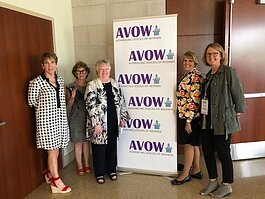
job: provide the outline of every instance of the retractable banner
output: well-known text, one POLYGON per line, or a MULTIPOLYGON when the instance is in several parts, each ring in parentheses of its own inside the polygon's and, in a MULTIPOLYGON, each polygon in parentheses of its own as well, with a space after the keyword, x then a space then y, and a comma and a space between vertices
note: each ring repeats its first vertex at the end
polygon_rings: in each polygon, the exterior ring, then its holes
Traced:
POLYGON ((120 20, 113 21, 114 48, 115 68, 115 78, 119 83, 124 94, 131 119, 126 123, 126 127, 121 130, 118 142, 118 169, 124 171, 133 171, 142 173, 162 175, 169 174, 176 174, 177 170, 177 151, 176 136, 177 132, 176 125, 176 91, 177 63, 177 15, 167 15, 155 17, 120 20))

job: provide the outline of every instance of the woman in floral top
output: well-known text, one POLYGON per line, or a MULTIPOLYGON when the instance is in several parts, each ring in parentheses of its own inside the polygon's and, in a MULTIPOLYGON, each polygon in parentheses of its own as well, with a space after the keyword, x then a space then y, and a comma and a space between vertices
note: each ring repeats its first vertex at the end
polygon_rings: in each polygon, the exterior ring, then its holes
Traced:
POLYGON ((200 138, 200 124, 199 126, 201 88, 204 79, 200 72, 196 68, 198 62, 198 58, 194 52, 188 51, 184 54, 182 62, 183 68, 186 74, 182 77, 178 84, 177 89, 177 96, 178 118, 178 131, 177 140, 179 145, 184 145, 184 168, 182 172, 178 177, 178 178, 171 181, 171 184, 175 185, 179 185, 191 181, 191 177, 199 179, 202 179, 202 173, 199 166, 200 152, 199 147, 201 143, 200 138))

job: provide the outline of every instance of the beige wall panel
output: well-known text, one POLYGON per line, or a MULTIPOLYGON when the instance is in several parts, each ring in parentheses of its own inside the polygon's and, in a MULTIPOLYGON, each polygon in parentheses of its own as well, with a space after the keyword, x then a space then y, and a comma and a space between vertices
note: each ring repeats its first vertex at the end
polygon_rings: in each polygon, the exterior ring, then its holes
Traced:
POLYGON ((123 0, 108 0, 108 3, 123 3, 125 1, 123 0))
POLYGON ((108 0, 87 0, 87 5, 95 5, 104 4, 108 2, 108 0))
MULTIPOLYGON (((76 55, 76 61, 81 59, 85 62, 90 65, 95 64, 98 59, 104 57, 109 59, 113 67, 111 74, 112 77, 114 77, 115 71, 114 61, 113 40, 113 29, 112 25, 114 19, 118 19, 135 18, 140 17, 164 15, 166 8, 166 0, 95 0, 86 0, 86 6, 84 6, 84 1, 80 0, 72 0, 73 4, 73 16, 74 36, 76 55), (74 7, 80 5, 80 8, 74 7)), ((92 75, 94 78, 94 74, 92 71, 92 75)))
POLYGON ((142 1, 144 0, 122 0, 125 2, 137 2, 142 1))
POLYGON ((147 6, 147 11, 148 16, 154 16, 165 15, 166 13, 165 2, 165 0, 154 0, 152 1, 148 1, 146 2, 147 6), (160 5, 164 5, 164 6, 162 6, 160 5))
MULTIPOLYGON (((108 57, 107 57, 110 61, 112 66, 115 68, 114 63, 114 46, 112 45, 108 45, 107 49, 108 47, 108 57)), ((112 71, 113 73, 113 70, 112 71)))
MULTIPOLYGON (((107 56, 107 46, 104 45, 100 46, 93 46, 89 45, 91 46, 77 46, 75 47, 76 53, 76 61, 80 61, 79 60, 83 61, 90 66, 93 65, 90 70, 94 70, 94 66, 98 60, 99 59, 106 58, 107 56)), ((91 75, 93 76, 93 71, 91 71, 91 75)))
POLYGON ((147 7, 145 3, 146 2, 137 2, 135 3, 114 4, 108 4, 107 7, 106 12, 107 20, 106 18, 107 24, 112 24, 112 21, 116 19, 124 19, 129 18, 142 17, 147 15, 147 7))
POLYGON ((79 7, 73 8, 73 23, 74 27, 77 26, 83 26, 94 25, 98 25, 105 24, 105 6, 103 5, 99 5, 99 6, 81 7, 79 7))
POLYGON ((106 45, 107 43, 106 25, 101 25, 99 26, 91 26, 83 27, 85 26, 79 27, 74 27, 74 38, 75 46, 94 45, 106 45))
POLYGON ((107 39, 107 44, 110 45, 114 45, 113 40, 113 25, 111 24, 107 24, 107 37, 106 35, 107 39))
POLYGON ((72 5, 73 9, 75 7, 83 6, 86 6, 87 2, 87 0, 72 0, 72 5))

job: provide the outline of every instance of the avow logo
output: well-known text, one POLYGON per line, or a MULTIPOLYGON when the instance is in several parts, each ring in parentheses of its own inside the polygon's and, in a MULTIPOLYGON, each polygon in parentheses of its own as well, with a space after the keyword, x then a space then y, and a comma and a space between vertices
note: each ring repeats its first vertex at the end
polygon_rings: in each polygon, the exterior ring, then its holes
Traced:
POLYGON ((165 57, 166 49, 156 49, 152 50, 145 50, 139 51, 141 50, 131 51, 129 57, 129 62, 132 61, 142 61, 146 60, 148 61, 155 60, 153 61, 163 60, 165 57))
POLYGON ((125 85, 126 84, 132 84, 136 85, 143 84, 143 85, 147 84, 151 84, 152 76, 154 75, 150 74, 120 74, 118 78, 118 82, 121 84, 125 85))
POLYGON ((153 126, 153 120, 151 119, 131 119, 127 121, 127 126, 128 128, 143 129, 151 129, 153 126))
POLYGON ((164 97, 145 96, 140 97, 136 96, 132 96, 129 98, 128 105, 128 106, 133 107, 142 107, 140 106, 149 107, 161 107, 163 106, 164 98, 164 97))
POLYGON ((162 152, 164 147, 164 143, 160 142, 150 141, 146 141, 132 140, 129 147, 129 150, 140 151, 146 151, 151 152, 149 151, 158 152, 162 152))
POLYGON ((117 29, 116 35, 116 39, 120 39, 132 37, 141 37, 150 36, 152 28, 152 25, 147 25, 145 26, 141 26, 125 27, 121 27, 117 29))

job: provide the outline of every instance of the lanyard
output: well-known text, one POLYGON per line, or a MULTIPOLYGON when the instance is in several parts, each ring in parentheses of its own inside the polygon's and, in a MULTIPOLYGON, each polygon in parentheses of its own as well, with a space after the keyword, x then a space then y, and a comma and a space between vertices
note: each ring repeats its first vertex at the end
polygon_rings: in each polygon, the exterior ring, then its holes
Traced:
POLYGON ((215 74, 212 75, 211 73, 206 79, 205 87, 204 92, 204 99, 206 99, 207 90, 208 90, 210 84, 215 74))

